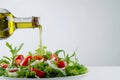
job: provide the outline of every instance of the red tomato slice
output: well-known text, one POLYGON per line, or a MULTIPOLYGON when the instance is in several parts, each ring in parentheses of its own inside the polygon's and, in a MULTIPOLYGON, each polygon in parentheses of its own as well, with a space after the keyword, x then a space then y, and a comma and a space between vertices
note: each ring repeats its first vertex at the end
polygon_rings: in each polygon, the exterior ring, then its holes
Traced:
POLYGON ((65 61, 58 61, 57 67, 58 66, 60 68, 64 68, 66 65, 65 61))
POLYGON ((40 70, 36 68, 32 68, 32 72, 33 70, 35 72, 37 76, 41 78, 45 76, 45 72, 40 70))
POLYGON ((19 64, 23 61, 24 57, 23 55, 18 55, 17 57, 16 55, 15 62, 13 62, 17 65, 21 65, 19 64))
POLYGON ((19 64, 22 66, 28 66, 28 62, 32 60, 33 57, 31 56, 27 56, 27 57, 23 59, 23 61, 19 64))
POLYGON ((9 64, 3 63, 1 64, 0 65, 1 67, 5 69, 7 68, 9 64))
POLYGON ((52 59, 53 57, 55 61, 58 61, 58 56, 57 55, 53 53, 51 56, 52 59))
POLYGON ((9 70, 9 72, 16 72, 18 70, 16 69, 12 69, 14 70, 9 70))
POLYGON ((42 58, 44 57, 37 55, 33 56, 33 59, 38 60, 44 59, 42 58))
POLYGON ((23 60, 24 58, 24 56, 22 55, 17 55, 15 59, 15 60, 19 59, 23 60))

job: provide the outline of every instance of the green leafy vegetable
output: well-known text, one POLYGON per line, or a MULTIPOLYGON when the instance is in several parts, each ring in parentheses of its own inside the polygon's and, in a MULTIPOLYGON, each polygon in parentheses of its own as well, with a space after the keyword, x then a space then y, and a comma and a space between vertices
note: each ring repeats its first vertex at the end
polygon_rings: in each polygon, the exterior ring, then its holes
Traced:
POLYGON ((0 76, 4 75, 5 71, 5 68, 4 70, 1 66, 0 69, 0 76))
POLYGON ((67 76, 73 76, 83 74, 87 72, 87 68, 84 66, 77 63, 75 63, 71 66, 67 66, 65 69, 65 70, 67 74, 67 76))
MULTIPOLYGON (((16 57, 18 52, 19 52, 23 45, 23 43, 17 48, 18 47, 13 48, 11 43, 10 45, 8 42, 6 42, 6 46, 10 49, 11 54, 12 52, 11 62, 12 60, 11 66, 14 66, 14 62, 15 58, 16 57)), ((7 58, 9 60, 11 59, 7 57, 4 58, 7 58)))

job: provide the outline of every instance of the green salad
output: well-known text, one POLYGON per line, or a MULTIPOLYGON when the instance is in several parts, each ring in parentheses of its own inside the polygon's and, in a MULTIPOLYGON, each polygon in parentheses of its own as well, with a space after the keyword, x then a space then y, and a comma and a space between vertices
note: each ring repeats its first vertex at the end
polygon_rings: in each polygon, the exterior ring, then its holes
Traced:
POLYGON ((76 53, 75 52, 71 55, 65 54, 67 53, 63 50, 58 50, 55 52, 54 53, 47 50, 48 49, 44 46, 41 48, 39 48, 33 52, 28 52, 28 54, 29 55, 25 56, 22 54, 18 54, 18 53, 21 49, 23 45, 22 43, 20 46, 16 47, 13 48, 13 45, 6 42, 6 46, 9 48, 11 55, 10 57, 4 56, 0 60, 0 76, 10 77, 14 78, 48 78, 59 77, 72 76, 81 75, 87 73, 87 69, 84 65, 80 64, 79 63, 76 57, 76 53), (65 57, 60 57, 60 54, 63 54, 64 56, 65 57))

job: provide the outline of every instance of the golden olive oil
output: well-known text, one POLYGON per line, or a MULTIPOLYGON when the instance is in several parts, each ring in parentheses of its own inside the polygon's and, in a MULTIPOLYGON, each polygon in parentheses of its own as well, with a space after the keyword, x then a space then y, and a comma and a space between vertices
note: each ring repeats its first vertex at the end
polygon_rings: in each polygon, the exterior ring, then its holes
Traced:
POLYGON ((40 42, 40 52, 42 55, 42 26, 39 26, 39 30, 40 42))
POLYGON ((13 32, 14 31, 14 27, 15 25, 14 22, 12 20, 9 20, 9 19, 13 18, 13 15, 11 13, 0 13, 0 38, 5 38, 11 35, 13 32), (8 18, 10 18, 8 19, 8 18))

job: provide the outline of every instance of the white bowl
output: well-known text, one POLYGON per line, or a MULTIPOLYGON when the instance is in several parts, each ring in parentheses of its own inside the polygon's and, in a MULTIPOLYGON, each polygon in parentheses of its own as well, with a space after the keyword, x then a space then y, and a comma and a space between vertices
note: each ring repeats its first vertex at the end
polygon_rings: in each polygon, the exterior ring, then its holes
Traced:
POLYGON ((85 74, 81 75, 75 76, 64 77, 52 78, 12 78, 4 77, 0 77, 0 80, 81 80, 87 75, 85 74))

